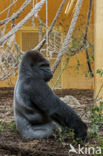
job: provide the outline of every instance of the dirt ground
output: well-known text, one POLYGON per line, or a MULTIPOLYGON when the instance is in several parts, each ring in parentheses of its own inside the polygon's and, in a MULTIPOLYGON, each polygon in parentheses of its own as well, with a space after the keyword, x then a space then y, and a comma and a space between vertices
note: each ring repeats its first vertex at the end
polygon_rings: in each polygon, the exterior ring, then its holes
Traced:
MULTIPOLYGON (((12 129, 12 125, 10 126, 3 126, 6 128, 4 129, 3 130, 1 126, 0 137, 0 156, 65 156, 72 155, 70 156, 78 155, 72 153, 70 154, 68 153, 70 148, 70 143, 72 143, 72 141, 73 140, 69 139, 63 143, 54 138, 37 140, 21 138, 17 131, 12 129)), ((0 89, 0 122, 2 121, 8 124, 12 122, 14 120, 13 113, 13 89, 7 88, 4 88, 0 89)), ((84 111, 89 109, 93 104, 93 91, 84 90, 80 91, 76 90, 71 90, 62 92, 56 91, 56 92, 59 96, 63 96, 68 94, 71 95, 72 95, 77 98, 83 107, 79 108, 76 110, 89 126, 90 126, 84 114, 84 111)), ((90 140, 89 139, 89 144, 96 144, 94 139, 90 140)))

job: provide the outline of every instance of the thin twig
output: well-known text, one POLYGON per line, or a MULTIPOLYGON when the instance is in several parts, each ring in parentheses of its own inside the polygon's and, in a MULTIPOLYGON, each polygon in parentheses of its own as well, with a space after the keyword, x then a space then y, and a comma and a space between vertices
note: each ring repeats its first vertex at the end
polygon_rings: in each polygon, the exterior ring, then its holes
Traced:
POLYGON ((73 51, 71 51, 71 55, 69 54, 67 53, 69 52, 66 53, 68 56, 59 74, 58 75, 57 79, 56 80, 56 81, 53 86, 53 88, 54 90, 56 86, 64 71, 69 61, 71 56, 73 56, 78 53, 79 53, 85 49, 84 45, 83 47, 82 45, 80 48, 73 51))
POLYGON ((65 69, 69 61, 70 57, 69 55, 65 62, 60 72, 59 73, 59 74, 54 84, 52 89, 54 90, 58 82, 61 77, 61 76, 65 69))
POLYGON ((95 96, 95 101, 98 100, 99 95, 103 87, 103 83, 100 87, 96 97, 95 96))
MULTIPOLYGON (((87 20, 86 29, 84 39, 84 44, 86 44, 88 36, 88 32, 89 28, 90 20, 92 8, 92 0, 90 0, 88 13, 87 20)), ((91 77, 94 77, 94 74, 93 74, 91 66, 88 52, 88 48, 86 48, 86 56, 88 67, 91 77)))

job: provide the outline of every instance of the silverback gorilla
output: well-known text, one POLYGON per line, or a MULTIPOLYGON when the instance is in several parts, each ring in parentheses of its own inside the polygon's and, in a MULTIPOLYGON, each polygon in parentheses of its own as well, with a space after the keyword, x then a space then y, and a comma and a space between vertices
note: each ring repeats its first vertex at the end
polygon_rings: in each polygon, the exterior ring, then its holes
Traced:
POLYGON ((56 128, 57 128, 57 125, 61 125, 61 127, 67 127, 71 129, 74 129, 75 136, 76 138, 80 138, 83 140, 86 138, 87 134, 87 127, 86 125, 76 113, 72 108, 59 99, 59 98, 51 89, 48 85, 47 82, 52 78, 52 74, 48 60, 45 59, 39 52, 35 51, 29 51, 25 54, 24 55, 20 65, 18 80, 15 88, 14 95, 14 113, 16 124, 16 126, 21 135, 21 136, 29 138, 43 138, 51 136, 56 128))

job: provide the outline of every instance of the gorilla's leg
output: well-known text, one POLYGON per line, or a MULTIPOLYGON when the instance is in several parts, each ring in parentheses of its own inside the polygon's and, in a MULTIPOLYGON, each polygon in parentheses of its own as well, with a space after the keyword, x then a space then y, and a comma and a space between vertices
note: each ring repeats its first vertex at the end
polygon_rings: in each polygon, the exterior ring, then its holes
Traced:
POLYGON ((34 126, 28 125, 27 129, 24 129, 23 132, 22 136, 28 138, 37 138, 35 139, 45 138, 51 136, 53 133, 53 128, 54 130, 52 123, 47 123, 49 124, 45 124, 38 126, 40 125, 36 125, 34 126))
POLYGON ((33 125, 31 124, 25 119, 19 116, 17 120, 17 122, 16 126, 19 131, 19 132, 21 135, 22 136, 28 138, 37 138, 35 139, 45 138, 51 136, 53 133, 55 128, 57 128, 57 125, 52 122, 51 122, 44 124, 33 125))

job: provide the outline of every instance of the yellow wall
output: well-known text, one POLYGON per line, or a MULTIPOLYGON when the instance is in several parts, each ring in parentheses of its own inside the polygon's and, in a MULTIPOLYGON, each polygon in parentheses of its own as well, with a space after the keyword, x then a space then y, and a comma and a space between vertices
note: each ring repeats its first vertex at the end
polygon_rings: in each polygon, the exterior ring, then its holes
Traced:
MULTIPOLYGON (((76 57, 78 57, 80 65, 79 69, 75 69, 77 65, 77 62, 75 56, 72 57, 68 63, 63 73, 62 78, 62 85, 64 89, 70 88, 87 89, 93 89, 94 87, 94 79, 92 78, 90 78, 89 74, 87 72, 88 67, 86 62, 86 58, 85 51, 82 51, 82 53, 81 51, 79 55, 78 53, 76 57)), ((92 68, 93 70, 93 65, 92 68)))
MULTIPOLYGON (((88 70, 87 64, 86 61, 85 52, 81 53, 76 56, 73 56, 66 67, 66 69, 63 73, 61 79, 62 79, 61 86, 62 84, 62 88, 68 88, 87 89, 93 89, 94 82, 93 84, 93 81, 95 80, 88 78, 90 77, 86 78, 85 75, 88 70), (74 69, 75 67, 73 66, 77 65, 77 57, 80 61, 81 65, 78 71, 74 69)), ((80 15, 77 22, 76 26, 76 30, 74 34, 73 33, 74 38, 75 36, 79 37, 81 34, 81 32, 85 33, 85 29, 87 17, 89 2, 89 0, 84 0, 83 3, 82 8, 80 12, 80 15)), ((66 33, 69 27, 72 17, 74 9, 75 6, 74 5, 69 14, 64 14, 65 9, 67 4, 69 0, 67 0, 61 15, 60 16, 56 24, 56 26, 61 26, 62 28, 62 33, 66 33)), ((52 0, 48 0, 48 13, 49 17, 48 19, 49 25, 50 25, 62 0, 56 0, 58 1, 52 0)), ((21 30, 16 33, 16 37, 17 41, 20 45, 22 48, 20 32, 21 31, 24 29, 27 29, 32 26, 31 22, 32 20, 30 19, 21 30)), ((93 13, 94 11, 92 7, 92 15, 90 24, 89 35, 89 41, 93 42, 93 37, 94 39, 93 32, 94 17, 93 13)), ((28 6, 19 17, 16 21, 15 19, 15 24, 19 22, 30 10, 31 8, 31 4, 28 5, 28 6)), ((12 7, 11 14, 14 12, 16 12, 22 4, 25 1, 23 0, 18 0, 16 4, 12 7)), ((10 4, 10 0, 0 0, 0 12, 10 4)), ((45 22, 45 7, 44 5, 39 14, 42 20, 45 22)), ((1 81, 0 83, 0 87, 10 86, 8 84, 8 82, 11 80, 7 80, 5 81, 1 81)), ((16 76, 12 76, 11 81, 12 82, 11 86, 14 86, 15 82, 16 76)), ((1 16, 0 14, 0 20, 6 18, 7 12, 6 12, 1 16)), ((11 27, 11 23, 9 23, 7 31, 9 31, 10 27, 11 27)), ((62 66, 64 62, 66 57, 63 57, 62 66)), ((38 26, 38 22, 36 19, 35 21, 38 26)), ((59 72, 55 74, 59 74, 59 72)), ((61 65, 61 69, 62 67, 61 65)), ((76 0, 75 1, 76 3, 76 0)))
POLYGON ((96 0, 96 2, 95 7, 96 5, 95 14, 96 18, 95 23, 95 97, 98 95, 98 99, 99 98, 101 98, 102 97, 103 99, 103 81, 103 77, 102 77, 98 74, 96 74, 96 72, 98 69, 102 69, 103 71, 103 0, 96 0), (101 88, 101 89, 100 93, 99 92, 100 88, 101 88), (102 89, 101 87, 102 85, 102 89), (100 95, 97 94, 99 93, 99 94, 100 95))

